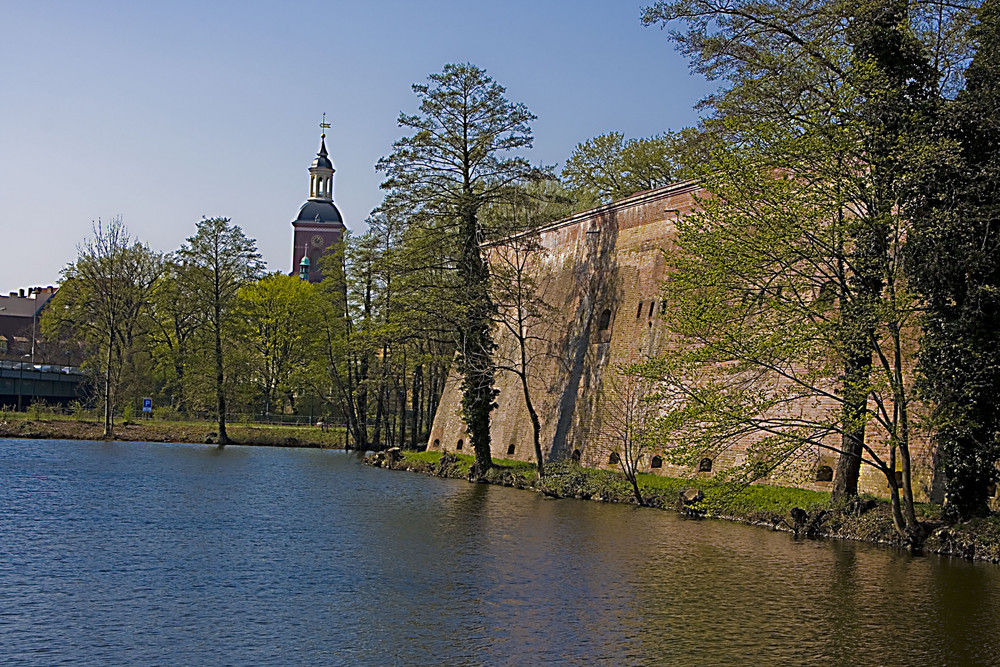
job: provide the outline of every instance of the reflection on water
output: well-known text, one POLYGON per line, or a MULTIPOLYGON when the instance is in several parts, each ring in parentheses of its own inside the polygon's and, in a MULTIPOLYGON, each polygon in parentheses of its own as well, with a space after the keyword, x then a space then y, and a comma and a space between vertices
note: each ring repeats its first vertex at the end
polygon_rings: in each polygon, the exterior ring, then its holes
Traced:
POLYGON ((519 665, 732 664, 955 665, 1000 663, 1000 570, 993 566, 904 554, 851 543, 795 541, 787 535, 722 522, 682 520, 672 513, 578 501, 556 501, 526 492, 365 468, 352 455, 331 451, 111 443, 0 441, 0 660, 20 664, 172 664, 519 665))

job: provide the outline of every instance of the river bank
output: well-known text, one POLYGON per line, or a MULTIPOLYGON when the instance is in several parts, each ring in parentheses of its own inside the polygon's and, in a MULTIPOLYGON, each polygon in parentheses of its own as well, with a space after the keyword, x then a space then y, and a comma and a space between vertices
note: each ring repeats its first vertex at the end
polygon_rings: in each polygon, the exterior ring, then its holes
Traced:
MULTIPOLYGON (((890 508, 886 500, 865 496, 845 507, 832 504, 828 493, 761 484, 752 486, 735 495, 729 487, 706 479, 683 479, 654 475, 639 475, 639 484, 646 507, 678 511, 690 517, 733 521, 792 533, 798 537, 844 539, 909 549, 893 528, 890 508), (682 493, 690 500, 700 498, 695 502, 685 502, 682 493)), ((404 452, 390 450, 366 456, 366 463, 372 466, 529 490, 555 498, 572 498, 614 503, 636 503, 630 487, 622 475, 614 471, 585 468, 571 462, 548 463, 545 477, 538 480, 532 463, 520 461, 500 461, 482 478, 472 478, 469 473, 474 457, 440 452, 404 452)), ((1000 564, 1000 517, 995 515, 953 525, 945 524, 938 505, 920 504, 917 512, 928 537, 916 551, 1000 564)))
MULTIPOLYGON (((68 440, 114 440, 138 442, 155 442, 201 444, 212 444, 217 441, 217 425, 209 422, 191 422, 148 420, 133 422, 123 422, 115 425, 114 438, 103 437, 103 422, 68 418, 35 419, 17 418, 9 415, 0 421, 0 438, 18 438, 68 440)), ((318 427, 298 426, 227 424, 227 431, 232 444, 264 446, 323 448, 344 448, 344 432, 342 428, 332 428, 325 430, 318 427)))

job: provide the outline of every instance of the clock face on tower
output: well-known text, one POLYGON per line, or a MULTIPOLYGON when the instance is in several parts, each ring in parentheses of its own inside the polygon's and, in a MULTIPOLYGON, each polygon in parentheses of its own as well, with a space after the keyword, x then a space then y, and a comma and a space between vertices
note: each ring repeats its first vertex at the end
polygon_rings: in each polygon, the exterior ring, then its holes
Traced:
POLYGON ((317 235, 312 236, 311 241, 311 245, 316 248, 319 248, 323 246, 324 240, 322 236, 317 234, 317 235))

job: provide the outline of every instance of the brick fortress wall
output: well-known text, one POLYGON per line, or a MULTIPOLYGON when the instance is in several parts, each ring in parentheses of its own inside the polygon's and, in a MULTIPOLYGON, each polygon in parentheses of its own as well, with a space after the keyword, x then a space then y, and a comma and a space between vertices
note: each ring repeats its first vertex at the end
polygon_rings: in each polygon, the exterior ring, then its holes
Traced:
MULTIPOLYGON (((529 264, 540 297, 549 309, 529 332, 539 339, 530 344, 529 386, 541 423, 541 445, 548 461, 574 457, 587 467, 615 468, 608 459, 613 447, 606 417, 611 374, 616 364, 636 362, 663 352, 671 342, 660 316, 662 283, 667 267, 662 251, 676 239, 675 219, 695 209, 700 188, 690 182, 684 182, 640 194, 570 217, 543 229, 539 235, 540 247, 529 264)), ((519 379, 513 372, 497 372, 498 408, 492 413, 491 432, 493 457, 533 460, 532 430, 519 379)), ((430 434, 428 449, 472 453, 461 414, 460 378, 453 372, 448 380, 430 434)), ((816 481, 816 470, 825 464, 835 468, 836 453, 818 448, 806 453, 772 476, 775 482, 828 491, 832 483, 816 481)), ((914 492, 920 500, 936 495, 933 454, 926 439, 918 435, 911 446, 914 462, 914 492)), ((747 450, 759 436, 750 435, 738 446, 713 455, 713 472, 745 462, 747 450)), ((860 490, 882 496, 888 495, 884 476, 870 466, 862 465, 860 490)), ((640 470, 677 476, 707 474, 667 465, 652 469, 653 450, 640 461, 640 470)), ((514 358, 517 342, 501 328, 497 331, 498 363, 514 358)), ((789 407, 804 414, 832 409, 830 405, 818 403, 789 407)), ((869 442, 877 443, 882 434, 872 429, 869 442)))

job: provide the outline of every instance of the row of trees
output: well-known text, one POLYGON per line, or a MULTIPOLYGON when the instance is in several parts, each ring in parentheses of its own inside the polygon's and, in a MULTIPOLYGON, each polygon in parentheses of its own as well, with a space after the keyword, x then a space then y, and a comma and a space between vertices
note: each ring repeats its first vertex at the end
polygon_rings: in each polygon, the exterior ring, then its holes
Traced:
POLYGON ((327 260, 328 278, 318 286, 280 273, 265 274, 255 243, 226 218, 200 220, 195 233, 176 251, 164 256, 131 237, 121 219, 95 225, 92 237, 81 244, 78 259, 64 270, 61 287, 42 315, 42 331, 49 339, 79 342, 93 381, 95 403, 102 407, 106 434, 113 432, 115 416, 125 407, 128 414, 141 396, 152 396, 160 409, 176 414, 211 413, 218 420, 218 443, 228 443, 227 416, 233 414, 301 412, 306 401, 317 416, 348 424, 357 446, 393 443, 413 446, 427 434, 452 351, 413 334, 412 323, 403 326, 393 318, 401 311, 388 290, 390 270, 372 244, 382 228, 374 224, 369 234, 335 251, 327 260), (393 332, 409 329, 405 338, 393 332))
POLYGON ((494 327, 503 320, 522 332, 520 353, 498 365, 501 372, 521 372, 527 394, 526 322, 539 314, 530 300, 524 262, 534 243, 526 238, 484 251, 484 245, 568 214, 575 205, 547 168, 530 165, 517 151, 531 146, 530 111, 505 99, 504 90, 476 66, 459 63, 413 87, 421 103, 418 115, 401 114, 399 124, 411 130, 376 167, 385 173, 386 201, 368 220, 365 234, 347 238, 320 261, 325 279, 316 286, 282 274, 265 275, 254 241, 224 218, 200 221, 194 234, 176 252, 161 256, 130 236, 120 218, 94 227, 93 238, 82 243, 78 260, 65 269, 60 291, 43 316, 43 329, 51 339, 82 341, 109 434, 118 408, 148 395, 179 413, 211 411, 218 418, 220 444, 228 441, 226 418, 229 413, 297 411, 305 399, 319 403, 319 411, 346 426, 356 447, 419 446, 425 443, 450 368, 456 360, 463 378, 464 406, 479 470, 490 467, 489 418, 495 395, 494 327), (485 252, 506 258, 512 252, 506 274, 515 282, 492 280, 485 252))

